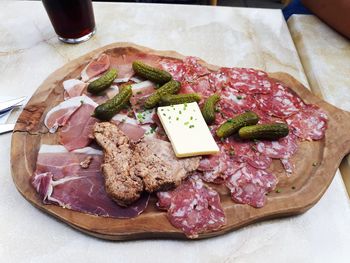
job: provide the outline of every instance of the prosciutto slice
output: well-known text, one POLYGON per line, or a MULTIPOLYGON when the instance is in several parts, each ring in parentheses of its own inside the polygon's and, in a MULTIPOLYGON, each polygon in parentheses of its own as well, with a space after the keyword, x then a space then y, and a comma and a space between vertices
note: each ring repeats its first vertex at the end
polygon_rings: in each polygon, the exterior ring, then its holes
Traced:
POLYGON ((93 125, 98 121, 91 116, 95 108, 98 104, 92 101, 89 103, 83 103, 72 115, 64 127, 60 130, 59 135, 59 141, 67 150, 71 151, 77 149, 82 148, 90 144, 92 136, 93 125))
POLYGON ((155 109, 149 109, 151 110, 144 109, 143 105, 145 101, 149 96, 155 92, 155 85, 153 82, 149 81, 144 81, 139 83, 131 85, 132 89, 132 95, 130 99, 130 102, 135 115, 136 119, 139 124, 149 124, 154 123, 153 118, 155 114, 155 109))
POLYGON ((93 148, 88 147, 68 153, 65 148, 59 145, 42 145, 39 152, 37 162, 37 167, 31 182, 33 186, 38 193, 44 204, 54 204, 72 210, 97 216, 120 218, 130 218, 135 217, 144 211, 148 204, 149 196, 147 195, 142 196, 139 200, 127 208, 119 206, 108 197, 105 191, 104 186, 103 177, 100 171, 102 159, 102 152, 93 148), (83 168, 82 164, 87 158, 88 156, 90 161, 88 167, 83 168))
POLYGON ((84 95, 82 96, 74 97, 62 102, 50 110, 46 115, 44 122, 45 126, 49 129, 50 133, 54 133, 60 126, 64 126, 72 115, 84 104, 96 105, 94 104, 97 104, 88 97, 84 95))
POLYGON ((112 118, 111 122, 117 124, 118 128, 132 141, 135 142, 140 140, 144 135, 148 127, 144 129, 143 126, 138 125, 138 122, 134 119, 129 117, 125 114, 121 113, 119 113, 112 118))
POLYGON ((110 65, 110 60, 109 56, 105 54, 101 54, 97 59, 91 61, 83 70, 81 74, 82 81, 86 82, 87 81, 99 75, 109 69, 110 65))
POLYGON ((84 90, 87 86, 88 84, 76 79, 68 79, 70 80, 65 80, 63 83, 63 87, 65 91, 64 94, 64 99, 66 100, 73 97, 81 96, 84 90))

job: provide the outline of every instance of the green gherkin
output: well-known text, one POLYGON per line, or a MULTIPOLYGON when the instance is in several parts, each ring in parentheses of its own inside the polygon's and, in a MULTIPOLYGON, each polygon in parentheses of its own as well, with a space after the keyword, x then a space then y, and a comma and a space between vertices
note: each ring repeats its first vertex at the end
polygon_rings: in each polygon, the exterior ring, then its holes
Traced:
POLYGON ((111 69, 109 70, 99 78, 95 80, 88 84, 87 91, 93 94, 97 94, 105 90, 111 86, 116 77, 117 77, 118 73, 116 69, 111 69))
POLYGON ((202 109, 202 114, 205 120, 208 125, 212 124, 215 120, 215 107, 216 103, 220 100, 220 96, 218 94, 214 94, 209 97, 208 98, 205 102, 202 109))
POLYGON ((171 74, 166 71, 152 67, 140 61, 135 61, 132 63, 132 67, 136 74, 146 79, 162 85, 170 81, 172 78, 171 74))
POLYGON ((173 80, 171 80, 162 86, 146 99, 144 106, 146 109, 150 109, 156 107, 161 100, 161 97, 170 94, 174 94, 178 92, 180 88, 180 82, 173 80))
POLYGON ((132 95, 132 90, 131 85, 127 85, 122 88, 118 94, 111 99, 100 105, 96 107, 93 116, 99 119, 104 121, 108 121, 121 110, 129 103, 129 100, 132 95))
POLYGON ((216 131, 216 135, 220 138, 225 138, 239 131, 239 129, 245 126, 252 125, 258 123, 259 119, 258 115, 252 111, 248 111, 235 117, 235 118, 227 120, 225 123, 221 124, 217 130, 216 131))
POLYGON ((267 124, 255 125, 243 127, 239 130, 239 137, 243 139, 258 139, 275 140, 279 139, 288 135, 289 133, 289 129, 287 124, 283 123, 275 123, 273 124, 267 124))
POLYGON ((164 96, 162 96, 159 104, 162 106, 166 106, 179 104, 195 102, 199 102, 201 100, 201 96, 197 93, 189 93, 187 94, 178 94, 174 95, 168 94, 164 96))

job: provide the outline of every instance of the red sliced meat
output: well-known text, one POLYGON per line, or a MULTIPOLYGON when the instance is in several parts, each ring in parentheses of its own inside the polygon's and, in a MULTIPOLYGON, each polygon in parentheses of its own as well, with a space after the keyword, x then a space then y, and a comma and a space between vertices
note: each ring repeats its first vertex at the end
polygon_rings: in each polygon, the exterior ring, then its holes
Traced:
POLYGON ((53 108, 46 114, 44 122, 45 126, 49 129, 50 133, 55 133, 59 126, 64 126, 72 115, 85 103, 92 104, 90 105, 95 105, 95 103, 88 97, 84 95, 83 96, 75 97, 68 99, 67 100, 62 102, 53 108))
POLYGON ((102 162, 102 152, 89 147, 78 150, 80 151, 67 152, 64 147, 57 145, 42 145, 38 155, 36 171, 32 179, 32 184, 42 199, 44 204, 53 204, 61 206, 68 209, 97 216, 119 218, 130 218, 135 217, 144 211, 148 204, 149 196, 147 195, 142 196, 137 202, 126 208, 118 205, 108 197, 105 191, 103 179, 100 169, 102 162), (88 157, 91 158, 91 162, 87 168, 83 168, 79 165, 88 157))
POLYGON ((158 200, 156 204, 156 205, 159 209, 168 210, 170 207, 171 203, 171 199, 172 195, 171 196, 172 191, 166 191, 162 192, 157 192, 157 196, 158 200))
POLYGON ((290 133, 289 135, 276 141, 259 141, 256 146, 256 149, 261 153, 271 158, 278 159, 287 159, 291 157, 297 150, 297 144, 296 137, 292 134, 290 133))
POLYGON ((146 131, 147 130, 143 129, 141 125, 138 125, 138 123, 136 119, 130 118, 127 114, 119 113, 112 118, 111 122, 115 123, 124 134, 129 137, 129 139, 135 142, 140 140, 144 135, 146 131))
POLYGON ((290 117, 286 120, 288 124, 292 128, 292 132, 297 136, 302 139, 309 140, 319 140, 324 137, 326 128, 327 128, 327 124, 328 118, 325 112, 324 112, 319 108, 315 105, 307 105, 301 109, 301 111, 290 117))
POLYGON ((258 169, 265 169, 269 168, 272 162, 271 158, 267 156, 262 154, 256 150, 256 143, 249 141, 243 141, 233 137, 229 137, 222 143, 225 149, 226 153, 231 156, 231 158, 238 162, 246 162, 252 166, 258 169))
POLYGON ((270 93, 272 85, 272 81, 268 78, 267 73, 262 71, 249 68, 221 68, 218 71, 210 74, 210 80, 212 84, 218 91, 229 87, 237 91, 245 94, 270 93))
POLYGON ((201 233, 220 229, 226 222, 225 215, 220 202, 220 197, 218 193, 203 183, 197 176, 190 178, 174 190, 165 195, 164 193, 158 194, 159 199, 158 204, 162 209, 168 209, 167 216, 171 224, 177 228, 181 229, 189 238, 196 238, 201 233))
POLYGON ((272 116, 283 118, 286 118, 298 112, 303 107, 303 103, 301 99, 292 91, 288 88, 284 87, 283 85, 278 83, 274 83, 273 88, 271 94, 262 94, 258 96, 257 100, 259 108, 263 111, 272 116))
POLYGON ((201 177, 204 181, 219 184, 223 183, 227 176, 228 171, 228 167, 232 165, 232 161, 229 156, 225 151, 225 150, 221 145, 220 150, 220 152, 216 154, 212 155, 204 156, 201 160, 199 165, 198 170, 202 172, 201 177))
POLYGON ((172 75, 173 79, 178 81, 182 81, 185 73, 185 66, 182 60, 178 60, 167 58, 166 59, 162 59, 160 62, 160 65, 162 69, 168 72, 172 75))
POLYGON ((253 167, 248 164, 242 163, 235 171, 232 175, 228 177, 226 181, 226 185, 230 190, 233 201, 243 204, 248 204, 254 207, 258 208, 264 206, 266 199, 266 193, 270 192, 276 187, 277 183, 277 178, 273 175, 265 170, 257 169, 253 167))
POLYGON ((82 148, 90 144, 92 139, 93 127, 97 120, 91 116, 97 104, 95 105, 87 104, 83 103, 83 104, 70 118, 63 128, 59 131, 59 141, 67 150, 71 151, 77 149, 82 148))
POLYGON ((109 69, 110 65, 110 60, 109 56, 105 54, 101 54, 97 59, 91 61, 83 70, 81 74, 82 80, 83 81, 85 82, 91 79, 92 78, 97 76, 109 69))
POLYGON ((149 81, 146 81, 135 84, 132 85, 132 92, 133 94, 130 99, 130 102, 135 115, 135 117, 139 124, 149 124, 154 123, 153 118, 155 114, 155 110, 153 109, 148 110, 143 107, 145 101, 149 96, 155 92, 155 85, 153 82, 149 81))
POLYGON ((87 86, 87 84, 79 80, 75 79, 68 79, 70 80, 65 80, 63 83, 64 91, 65 89, 64 95, 64 99, 66 100, 73 97, 81 96, 84 90, 87 86))
POLYGON ((184 60, 184 65, 185 69, 184 76, 183 80, 190 82, 202 76, 209 74, 210 72, 207 68, 198 63, 199 59, 195 57, 186 57, 184 60))
POLYGON ((135 73, 132 68, 132 63, 136 60, 138 60, 155 67, 160 67, 159 63, 160 59, 159 56, 152 55, 143 53, 132 53, 130 54, 124 54, 118 57, 113 57, 111 61, 111 66, 112 68, 116 68, 118 70, 118 74, 117 78, 114 82, 127 82, 135 73))
POLYGON ((214 92, 211 88, 208 78, 208 76, 202 76, 204 77, 199 77, 199 78, 190 82, 182 82, 181 86, 180 93, 191 93, 193 92, 198 93, 203 97, 201 98, 206 98, 212 95, 214 92))

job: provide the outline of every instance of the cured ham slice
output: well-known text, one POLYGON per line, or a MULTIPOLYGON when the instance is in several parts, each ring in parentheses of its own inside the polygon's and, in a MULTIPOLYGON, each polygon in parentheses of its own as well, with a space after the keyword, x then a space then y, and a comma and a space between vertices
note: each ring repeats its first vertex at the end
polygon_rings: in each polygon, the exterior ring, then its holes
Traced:
POLYGON ((257 169, 245 163, 241 163, 238 167, 237 165, 235 172, 232 175, 228 177, 225 184, 230 189, 232 198, 235 202, 243 204, 248 204, 254 207, 258 208, 264 206, 266 199, 266 193, 270 192, 276 187, 277 183, 277 178, 270 173, 264 170, 257 169))
POLYGON ((149 195, 144 195, 136 202, 127 208, 119 206, 107 196, 104 187, 104 181, 100 169, 102 158, 102 152, 93 148, 87 147, 76 151, 68 152, 63 146, 57 145, 42 145, 39 152, 37 162, 37 167, 32 180, 32 184, 45 204, 54 204, 68 209, 97 216, 120 218, 130 218, 135 217, 144 211, 148 203, 149 195), (81 164, 88 156, 92 160, 87 168, 83 168, 81 164))
POLYGON ((91 79, 92 78, 97 76, 109 69, 110 65, 110 60, 109 56, 105 54, 101 54, 98 58, 90 62, 83 70, 81 74, 82 80, 83 81, 85 82, 91 79))
POLYGON ((131 141, 136 142, 140 140, 144 135, 148 127, 143 128, 142 126, 138 125, 138 122, 134 119, 129 117, 125 114, 119 113, 112 118, 111 122, 117 124, 118 127, 131 141))
POLYGON ((82 96, 74 97, 62 102, 50 110, 46 115, 44 122, 45 126, 49 129, 50 133, 55 133, 59 126, 64 126, 72 115, 84 104, 95 105, 97 104, 88 97, 84 95, 82 96))
POLYGON ((227 223, 224 212, 220 202, 220 196, 215 190, 205 185, 199 177, 193 176, 174 190, 169 192, 161 192, 157 194, 159 199, 158 206, 162 209, 167 209, 167 216, 171 224, 177 228, 181 229, 189 238, 196 238, 200 233, 217 230, 227 223))
POLYGON ((75 79, 68 79, 70 80, 65 80, 63 83, 64 91, 65 89, 64 95, 64 99, 66 100, 73 97, 81 96, 84 90, 87 86, 87 84, 79 80, 75 79))
POLYGON ((72 115, 64 127, 60 130, 59 135, 59 141, 67 150, 71 151, 77 149, 82 148, 90 144, 92 140, 92 135, 93 125, 98 121, 91 116, 95 108, 99 104, 97 104, 92 101, 89 103, 83 103, 72 115))
POLYGON ((138 54, 122 55, 118 57, 113 57, 112 61, 111 62, 111 67, 115 68, 118 70, 118 74, 117 79, 114 81, 118 83, 122 82, 126 82, 130 80, 134 75, 135 73, 132 68, 132 62, 136 60, 138 60, 155 67, 159 67, 159 63, 160 59, 158 56, 141 53, 138 54))
POLYGON ((324 137, 328 119, 327 115, 320 109, 314 105, 306 105, 301 111, 292 116, 286 120, 288 124, 292 127, 292 132, 297 136, 302 139, 307 140, 319 140, 324 137))
POLYGON ((145 81, 135 84, 132 85, 132 92, 133 94, 130 99, 130 102, 136 118, 139 124, 149 124, 154 123, 153 118, 155 114, 155 109, 149 109, 151 110, 144 109, 143 105, 145 101, 149 96, 155 92, 155 85, 153 82, 149 81, 145 81))

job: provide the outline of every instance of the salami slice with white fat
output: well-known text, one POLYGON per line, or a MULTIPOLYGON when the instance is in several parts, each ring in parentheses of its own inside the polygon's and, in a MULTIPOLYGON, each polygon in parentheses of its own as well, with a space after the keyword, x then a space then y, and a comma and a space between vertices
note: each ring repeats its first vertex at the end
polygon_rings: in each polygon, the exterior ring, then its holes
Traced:
POLYGON ((238 138, 230 137, 225 139, 223 143, 227 154, 231 156, 231 158, 237 162, 246 162, 252 166, 258 169, 265 169, 269 168, 272 162, 271 158, 267 156, 262 154, 256 150, 256 145, 254 142, 248 141, 239 140, 238 138))
POLYGON ((168 72, 172 75, 173 79, 178 81, 182 81, 185 73, 185 66, 183 62, 184 61, 179 60, 167 59, 163 59, 160 61, 160 65, 162 69, 168 72))
POLYGON ((297 136, 302 139, 307 140, 319 140, 323 138, 325 134, 325 131, 327 127, 327 122, 328 118, 325 112, 324 113, 321 109, 314 105, 307 105, 301 109, 301 111, 290 117, 286 120, 288 124, 292 128, 292 132, 297 136))
POLYGON ((271 81, 265 72, 249 68, 221 68, 218 71, 210 74, 210 79, 211 83, 215 86, 217 90, 221 90, 225 88, 229 87, 235 90, 244 94, 255 94, 259 93, 266 94, 271 92, 272 85, 271 81))
POLYGON ((244 204, 248 204, 254 207, 258 208, 264 206, 266 199, 266 193, 270 192, 276 187, 277 183, 277 179, 274 175, 270 173, 265 170, 257 169, 245 163, 241 163, 240 165, 232 175, 228 177, 225 183, 230 190, 232 199, 238 203, 244 204))
POLYGON ((287 159, 291 157, 297 150, 297 143, 295 135, 294 135, 290 133, 289 135, 276 141, 261 141, 257 143, 256 148, 259 152, 271 158, 276 159, 287 159))
POLYGON ((181 229, 189 238, 196 238, 201 233, 220 229, 226 222, 224 211, 220 203, 220 196, 216 191, 205 185, 199 177, 193 176, 174 190, 166 193, 158 193, 158 206, 164 209, 168 209, 167 216, 171 224, 177 228, 181 229))
POLYGON ((271 94, 260 94, 257 100, 259 108, 263 111, 272 116, 283 118, 286 118, 298 112, 302 108, 304 104, 300 98, 292 91, 288 88, 283 86, 284 85, 275 82, 271 94))
POLYGON ((197 79, 202 76, 209 74, 210 72, 208 69, 199 63, 199 59, 198 58, 189 56, 184 59, 184 70, 185 70, 183 79, 186 81, 190 81, 189 82, 197 79))

